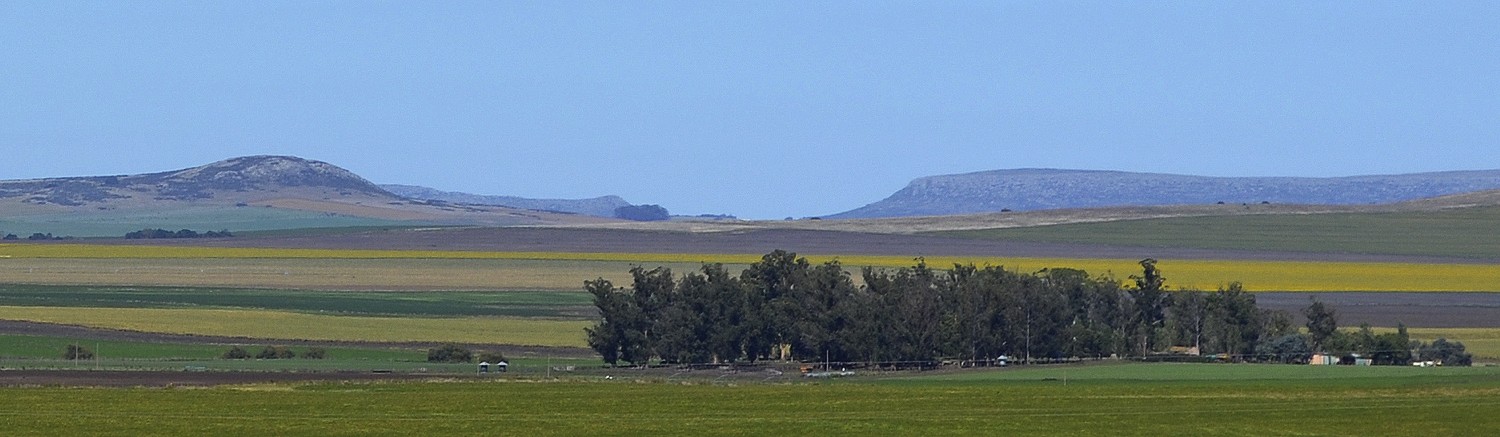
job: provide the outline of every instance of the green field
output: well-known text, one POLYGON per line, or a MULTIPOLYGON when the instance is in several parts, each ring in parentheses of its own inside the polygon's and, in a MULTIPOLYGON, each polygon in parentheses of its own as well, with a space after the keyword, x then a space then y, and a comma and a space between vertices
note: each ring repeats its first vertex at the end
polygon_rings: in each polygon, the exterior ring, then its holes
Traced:
POLYGON ((1430 369, 1314 368, 1307 366, 1175 365, 1132 365, 1074 367, 1068 381, 1051 377, 1063 368, 973 372, 956 380, 949 376, 843 380, 834 382, 778 384, 659 383, 628 378, 548 381, 497 379, 481 382, 422 382, 273 384, 193 389, 0 388, 0 412, 8 435, 196 435, 250 432, 277 435, 405 435, 410 434, 561 435, 969 435, 1494 435, 1500 430, 1500 372, 1496 368, 1430 369))
MULTIPOLYGON (((0 369, 95 369, 118 370, 181 370, 185 368, 227 371, 354 371, 385 370, 408 372, 470 374, 476 370, 473 363, 430 363, 425 361, 426 349, 376 346, 317 346, 325 351, 324 359, 253 359, 233 360, 220 358, 231 346, 238 345, 253 355, 268 345, 285 346, 300 354, 316 346, 283 344, 272 341, 247 340, 238 344, 219 344, 130 341, 32 335, 0 335, 0 369), (79 345, 95 353, 96 359, 76 361, 60 358, 68 345, 79 345)), ((578 367, 599 367, 599 359, 589 358, 552 357, 497 346, 481 350, 505 354, 510 361, 512 374, 544 374, 547 365, 570 365, 578 367)))
MULTIPOLYGON (((481 291, 506 290, 547 290, 581 292, 584 280, 602 277, 628 284, 630 268, 646 261, 610 260, 399 258, 222 258, 206 257, 154 258, 5 258, 5 249, 17 247, 0 245, 0 276, 6 283, 120 286, 159 286, 344 290, 409 290, 432 291, 470 290, 481 291)), ((696 270, 702 264, 682 262, 650 265, 664 265, 681 272, 696 270)))
MULTIPOLYGON (((101 360, 166 361, 187 361, 218 360, 231 345, 171 343, 111 340, 31 335, 0 335, 0 360, 33 359, 59 359, 66 346, 72 344, 82 346, 95 353, 101 360)), ((326 352, 328 361, 342 360, 407 361, 421 360, 425 357, 419 351, 391 348, 322 347, 326 352)), ((279 344, 272 342, 242 346, 253 354, 259 351, 261 347, 279 344)), ((308 350, 306 345, 291 348, 298 352, 308 350)), ((87 360, 82 365, 93 366, 92 362, 87 360)), ((59 360, 63 364, 69 364, 59 360)))
POLYGON ((1500 207, 1475 207, 1439 211, 1419 212, 1225 216, 1170 218, 984 230, 946 231, 938 234, 956 237, 1041 242, 1061 242, 1159 247, 1253 250, 1461 257, 1491 259, 1500 258, 1500 233, 1493 231, 1500 227, 1500 207))
POLYGON ((97 328, 174 334, 239 337, 263 339, 378 342, 444 342, 565 347, 585 347, 583 329, 593 323, 584 320, 501 317, 433 317, 328 315, 266 310, 122 308, 26 306, 0 306, 0 319, 59 324, 69 324, 97 328))
POLYGON ((233 232, 269 230, 382 226, 411 226, 408 222, 357 217, 326 213, 279 208, 214 206, 159 210, 95 211, 85 214, 69 213, 0 217, 0 232, 13 233, 23 238, 33 233, 50 233, 56 236, 91 237, 122 237, 125 233, 145 229, 165 228, 170 230, 187 229, 202 231, 227 229, 233 232))
POLYGON ((325 314, 435 316, 496 316, 564 318, 591 318, 593 314, 590 295, 576 291, 463 291, 373 292, 183 287, 64 286, 0 284, 0 306, 96 307, 101 308, 199 308, 283 310, 325 314))

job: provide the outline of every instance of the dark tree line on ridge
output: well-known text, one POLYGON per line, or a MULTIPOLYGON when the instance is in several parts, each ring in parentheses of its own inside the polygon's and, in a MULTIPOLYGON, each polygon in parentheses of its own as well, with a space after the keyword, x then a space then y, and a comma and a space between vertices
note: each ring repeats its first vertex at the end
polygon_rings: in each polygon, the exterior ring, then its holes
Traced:
POLYGON ((1381 364, 1405 364, 1416 345, 1408 342, 1404 329, 1384 343, 1338 332, 1330 309, 1326 319, 1309 317, 1309 334, 1300 333, 1289 313, 1258 308, 1254 297, 1237 282, 1215 291, 1168 290, 1155 259, 1141 260, 1142 274, 1130 276, 1129 286, 1112 277, 1092 276, 1081 270, 1056 268, 1028 274, 991 266, 956 265, 948 270, 935 270, 919 259, 914 266, 894 270, 861 268, 862 286, 836 261, 815 265, 791 253, 777 249, 735 276, 717 263, 678 277, 668 268, 633 268, 630 288, 617 287, 603 278, 585 282, 603 319, 586 331, 589 345, 609 364, 754 362, 760 360, 857 363, 933 362, 940 359, 987 360, 1004 355, 1023 362, 1044 359, 1155 355, 1170 351, 1219 355, 1236 360, 1306 362, 1314 351, 1373 352, 1399 342, 1406 355, 1392 354, 1381 364))
POLYGON ((144 229, 137 231, 133 231, 125 234, 123 238, 130 239, 172 239, 195 238, 225 238, 234 236, 229 230, 213 231, 209 231, 201 233, 188 229, 182 229, 174 232, 164 229, 158 228, 156 229, 144 229))

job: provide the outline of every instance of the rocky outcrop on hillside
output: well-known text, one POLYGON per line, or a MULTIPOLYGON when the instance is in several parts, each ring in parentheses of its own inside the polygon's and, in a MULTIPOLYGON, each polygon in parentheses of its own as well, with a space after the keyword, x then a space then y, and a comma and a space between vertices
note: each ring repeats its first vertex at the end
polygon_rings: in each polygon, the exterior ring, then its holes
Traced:
POLYGON ((615 209, 633 205, 618 196, 613 195, 584 199, 537 199, 511 196, 485 195, 445 191, 419 186, 391 184, 381 184, 380 188, 400 196, 420 200, 440 201, 450 203, 497 206, 544 211, 562 212, 601 217, 613 217, 615 209))
POLYGON ((1123 206, 1207 204, 1276 203, 1347 205, 1387 203, 1500 188, 1500 170, 1468 171, 1327 178, 1263 177, 1212 177, 1109 171, 1034 169, 1015 169, 919 178, 886 199, 854 210, 832 215, 826 218, 865 218, 952 215, 990 212, 1123 206))

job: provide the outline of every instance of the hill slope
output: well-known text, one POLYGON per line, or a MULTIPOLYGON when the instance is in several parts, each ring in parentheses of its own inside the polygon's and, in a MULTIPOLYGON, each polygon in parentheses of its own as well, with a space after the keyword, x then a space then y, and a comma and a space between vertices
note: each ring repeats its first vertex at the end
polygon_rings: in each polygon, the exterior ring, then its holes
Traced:
POLYGON ((1211 204, 1222 202, 1230 204, 1286 203, 1336 205, 1380 204, 1500 188, 1500 170, 1450 172, 1323 178, 1264 177, 1254 178, 1230 178, 1108 171, 1017 169, 919 178, 885 199, 854 210, 832 215, 826 218, 873 218, 968 214, 989 212, 1120 206, 1211 204))
POLYGON ((538 199, 510 196, 482 195, 459 192, 449 192, 421 186, 390 184, 383 184, 378 186, 391 193, 407 198, 477 205, 501 206, 524 209, 562 212, 602 217, 614 217, 615 208, 633 205, 622 198, 612 195, 586 199, 538 199))
POLYGON ((458 205, 441 202, 409 200, 391 193, 353 173, 329 163, 287 156, 249 156, 229 159, 193 168, 151 174, 54 178, 0 181, 0 230, 22 235, 37 232, 77 236, 113 236, 148 227, 245 230, 384 225, 514 225, 587 223, 599 220, 575 215, 488 206, 458 205))
POLYGON ((349 171, 324 162, 284 156, 251 156, 229 159, 194 168, 150 174, 0 181, 0 199, 38 206, 78 207, 83 206, 103 207, 156 202, 187 201, 237 201, 284 197, 282 190, 295 190, 310 194, 365 197, 384 200, 397 200, 397 197, 349 171))

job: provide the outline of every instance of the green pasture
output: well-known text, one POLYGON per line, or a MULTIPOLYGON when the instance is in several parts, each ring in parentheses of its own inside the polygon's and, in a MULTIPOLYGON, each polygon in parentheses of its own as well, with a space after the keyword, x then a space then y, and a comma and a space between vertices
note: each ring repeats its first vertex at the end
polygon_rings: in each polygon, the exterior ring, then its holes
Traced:
POLYGON ((275 340, 345 341, 366 342, 403 342, 525 345, 563 347, 585 347, 583 329, 592 323, 586 320, 503 317, 430 317, 332 315, 270 310, 184 308, 180 309, 25 306, 0 306, 0 319, 83 326, 97 328, 186 335, 223 336, 275 340))
MULTIPOLYGON (((233 345, 174 343, 112 340, 32 335, 0 335, 0 359, 53 359, 60 358, 68 345, 79 345, 93 352, 102 359, 173 361, 171 360, 216 360, 233 345)), ((318 346, 326 351, 325 361, 352 360, 423 360, 426 352, 409 349, 370 347, 341 347, 318 346)), ((268 342, 239 345, 253 355, 266 345, 282 345, 284 343, 268 342)), ((290 345, 291 350, 300 353, 315 346, 290 345)))
MULTIPOLYGON (((139 359, 105 358, 77 361, 46 358, 0 358, 0 370, 9 369, 84 370, 253 372, 377 372, 410 373, 436 376, 464 376, 477 374, 477 361, 472 363, 434 363, 424 361, 425 351, 405 351, 400 359, 385 360, 369 359, 334 358, 320 360, 308 359, 246 359, 238 360, 216 359, 139 359)), ((560 370, 567 366, 579 369, 591 370, 600 366, 599 361, 574 358, 532 358, 512 359, 507 373, 493 376, 507 376, 544 377, 549 365, 558 369, 555 374, 562 376, 574 374, 560 370)))
POLYGON ((1254 215, 1169 218, 983 230, 945 231, 938 234, 956 237, 1039 242, 1060 242, 1160 247, 1374 254, 1458 257, 1490 259, 1500 258, 1500 232, 1494 232, 1500 225, 1500 207, 1475 207, 1469 208, 1420 212, 1313 214, 1301 215, 1254 215))
MULTIPOLYGON (((959 380, 920 378, 894 383, 888 380, 765 384, 663 383, 622 378, 545 380, 508 378, 415 382, 268 384, 195 389, 37 388, 0 388, 0 413, 8 435, 192 435, 252 433, 281 435, 968 435, 1493 435, 1500 431, 1500 375, 1493 369, 1396 374, 1368 377, 1343 377, 1370 368, 1334 367, 1323 377, 1287 379, 1282 369, 1243 373, 1232 365, 1166 365, 1134 364, 1097 368, 1098 378, 1014 380, 1002 377, 959 380), (1211 383, 1203 383, 1204 376, 1217 373, 1231 369, 1211 383)), ((985 375, 1023 374, 1030 371, 981 371, 985 375)))
POLYGON ((218 308, 261 309, 356 315, 458 316, 487 316, 577 318, 592 317, 591 296, 580 291, 462 291, 372 292, 181 287, 68 286, 0 284, 0 306, 96 307, 101 308, 218 308))
MULTIPOLYGON (((550 290, 582 293, 583 281, 603 277, 628 286, 632 265, 665 266, 683 273, 701 268, 701 262, 673 262, 621 259, 617 260, 497 258, 488 259, 422 258, 429 254, 417 251, 319 251, 307 254, 299 250, 57 244, 33 245, 0 245, 0 276, 6 283, 93 286, 164 286, 214 288, 256 288, 310 290, 494 291, 499 290, 550 290), (182 258, 135 258, 93 257, 100 252, 144 253, 189 251, 182 258), (82 257, 46 258, 8 257, 18 250, 65 251, 66 255, 82 257), (389 258, 352 258, 347 256, 373 253, 389 258)), ((445 254, 481 257, 513 255, 508 253, 450 252, 445 254)), ((575 254, 540 254, 566 257, 575 254)))
MULTIPOLYGON (((181 343, 112 340, 36 335, 0 335, 0 369, 94 369, 117 370, 180 370, 188 368, 223 371, 383 371, 468 374, 476 371, 475 363, 426 363, 426 349, 406 347, 358 346, 319 346, 248 340, 243 343, 229 344, 181 343), (325 350, 324 359, 222 359, 221 355, 235 345, 254 355, 265 346, 286 346, 298 354, 315 347, 325 350), (94 353, 96 359, 66 360, 61 358, 68 345, 79 345, 94 353)), ((511 374, 544 374, 547 366, 573 366, 577 368, 593 368, 602 365, 597 358, 553 357, 535 352, 510 349, 504 346, 476 350, 503 353, 511 363, 511 374)))
POLYGON ((310 228, 329 228, 387 226, 411 226, 409 222, 356 217, 327 213, 263 207, 206 206, 161 210, 144 210, 140 209, 93 211, 87 214, 65 213, 0 217, 0 231, 17 234, 23 238, 33 233, 50 233, 56 236, 93 237, 122 237, 125 233, 148 228, 189 229, 200 231, 228 229, 234 232, 310 228))
POLYGON ((1446 367, 1420 368, 1412 366, 1317 366, 1305 365, 1225 363, 1208 364, 1194 363, 1175 363, 1125 364, 1105 362, 1076 365, 1026 366, 1008 368, 998 371, 976 370, 905 375, 880 379, 881 383, 904 384, 1016 382, 1090 385, 1131 382, 1142 383, 1185 384, 1219 383, 1242 384, 1253 382, 1272 385, 1292 385, 1296 382, 1342 380, 1349 384, 1364 384, 1419 383, 1446 378, 1500 378, 1500 367, 1446 367))

